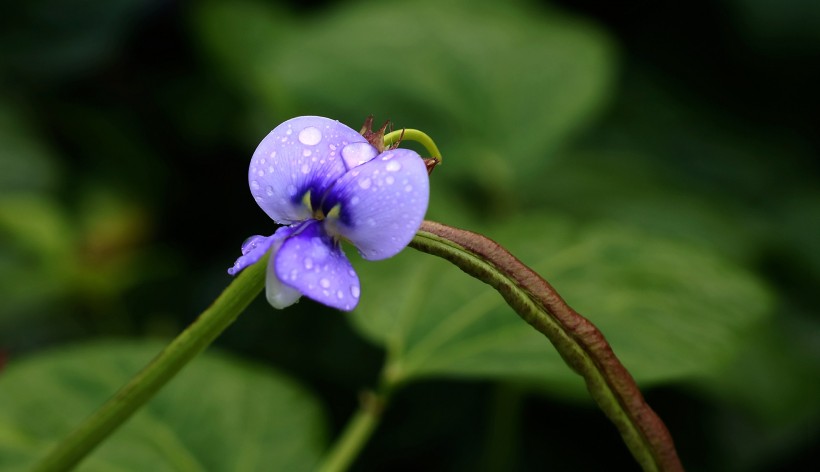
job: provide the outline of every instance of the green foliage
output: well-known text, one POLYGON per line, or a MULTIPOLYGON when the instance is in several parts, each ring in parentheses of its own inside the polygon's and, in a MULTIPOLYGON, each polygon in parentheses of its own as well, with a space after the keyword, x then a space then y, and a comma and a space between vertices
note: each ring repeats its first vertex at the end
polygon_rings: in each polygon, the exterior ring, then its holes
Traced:
MULTIPOLYGON (((313 470, 326 441, 323 413, 315 398, 291 380, 269 369, 253 366, 226 355, 207 353, 196 360, 77 469, 83 471, 130 470, 199 470, 206 471, 313 470)), ((0 469, 11 471, 25 469, 59 439, 64 436, 148 362, 162 347, 162 343, 107 341, 54 350, 15 364, 0 376, 0 469)))
POLYGON ((552 11, 529 14, 518 5, 475 2, 407 2, 357 2, 319 16, 304 18, 254 4, 207 3, 196 11, 197 25, 209 54, 241 85, 267 114, 281 120, 298 113, 300 109, 348 120, 354 126, 363 119, 362 109, 380 119, 391 118, 399 127, 424 122, 445 154, 464 157, 447 161, 448 172, 441 178, 486 183, 490 174, 502 190, 527 174, 547 168, 551 153, 601 108, 608 93, 614 69, 612 47, 606 36, 590 25, 552 11))
MULTIPOLYGON (((817 74, 805 66, 818 46, 815 3, 733 0, 717 25, 691 23, 698 35, 659 36, 656 17, 609 27, 555 8, 528 1, 397 1, 326 2, 313 11, 297 2, 198 2, 179 8, 151 8, 151 2, 120 0, 113 2, 23 2, 0 20, 0 401, 0 469, 21 467, 102 401, 159 349, 159 345, 117 341, 36 355, 60 342, 111 336, 174 335, 208 304, 230 280, 224 274, 245 235, 272 232, 272 226, 247 193, 244 168, 256 142, 278 122, 302 113, 332 116, 356 128, 368 114, 429 133, 446 158, 432 176, 428 218, 482 232, 505 246, 549 280, 573 307, 597 324, 648 394, 660 397, 687 465, 696 470, 778 470, 820 433, 817 287, 820 282, 820 193, 817 188, 816 133, 817 74)), ((497 294, 438 259, 408 251, 391 260, 367 264, 351 254, 362 279, 362 305, 343 324, 310 300, 280 314, 259 303, 221 340, 223 348, 294 373, 320 388, 330 409, 341 419, 353 409, 357 390, 377 383, 378 353, 361 339, 386 350, 387 378, 436 393, 422 399, 398 397, 381 426, 378 446, 364 451, 359 468, 378 470, 418 466, 398 453, 453 420, 452 450, 474 452, 479 429, 498 420, 481 406, 487 390, 532 386, 517 418, 503 418, 512 437, 527 436, 541 406, 557 402, 569 419, 535 435, 561 436, 571 426, 585 435, 562 452, 569 460, 586 456, 585 410, 565 403, 585 400, 581 379, 566 368, 548 344, 507 309, 497 294), (469 416, 431 418, 430 401, 454 394, 471 396, 469 416), (287 340, 272 347, 269 332, 287 340)), ((269 460, 247 470, 309 468, 321 451, 323 422, 315 400, 279 376, 210 354, 199 360, 83 465, 90 470, 232 469, 240 460, 269 460)), ((534 455, 509 448, 496 462, 528 468, 534 455)), ((438 469, 471 469, 477 465, 458 461, 450 450, 438 469)), ((607 459, 591 466, 564 466, 568 470, 618 468, 607 459)), ((532 465, 562 469, 560 457, 532 465)))
MULTIPOLYGON (((739 353, 740 341, 770 310, 772 299, 762 283, 711 251, 615 225, 579 226, 548 215, 531 215, 527 218, 483 229, 551 282, 568 302, 597 325, 608 338, 618 356, 640 383, 647 384, 708 375, 722 368, 739 353)), ((396 382, 424 376, 462 376, 524 380, 556 393, 571 394, 580 399, 586 396, 581 379, 567 368, 544 338, 516 317, 494 290, 468 278, 445 262, 407 253, 381 264, 361 264, 358 268, 369 295, 349 318, 359 331, 388 350, 390 372, 396 382)))

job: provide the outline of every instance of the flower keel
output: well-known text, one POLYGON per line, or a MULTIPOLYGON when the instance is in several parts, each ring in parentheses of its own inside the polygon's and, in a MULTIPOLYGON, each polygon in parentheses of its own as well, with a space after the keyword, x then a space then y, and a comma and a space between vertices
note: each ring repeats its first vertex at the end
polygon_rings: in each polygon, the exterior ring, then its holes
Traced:
POLYGON ((271 260, 275 262, 275 274, 281 283, 293 288, 310 298, 331 307, 346 311, 356 308, 360 293, 360 286, 358 276, 337 241, 327 234, 320 221, 308 221, 300 232, 285 240, 278 252, 271 260))

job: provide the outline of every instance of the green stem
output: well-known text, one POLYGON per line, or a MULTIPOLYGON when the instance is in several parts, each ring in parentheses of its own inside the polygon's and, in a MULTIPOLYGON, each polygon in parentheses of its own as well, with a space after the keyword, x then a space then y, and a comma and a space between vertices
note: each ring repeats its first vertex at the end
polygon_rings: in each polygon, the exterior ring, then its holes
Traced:
POLYGON ((444 258, 465 272, 495 288, 519 316, 548 338, 567 364, 584 379, 592 398, 615 425, 632 454, 645 471, 683 471, 668 429, 645 401, 634 380, 617 358, 603 335, 592 323, 569 307, 550 284, 495 242, 478 234, 425 220, 410 245, 415 249, 444 258))
POLYGON ((245 269, 200 316, 110 399, 53 449, 34 467, 33 471, 42 472, 63 471, 72 468, 121 425, 137 410, 151 399, 170 379, 226 329, 263 289, 268 255, 257 263, 245 269))
POLYGON ((406 128, 391 132, 384 136, 384 142, 385 146, 390 146, 401 140, 415 141, 423 145, 431 157, 435 158, 439 161, 442 161, 442 157, 441 153, 430 136, 419 130, 406 128))
POLYGON ((316 469, 320 472, 341 472, 347 470, 368 441, 378 424, 387 399, 387 393, 365 392, 360 400, 360 406, 349 421, 344 430, 324 459, 321 465, 316 469))

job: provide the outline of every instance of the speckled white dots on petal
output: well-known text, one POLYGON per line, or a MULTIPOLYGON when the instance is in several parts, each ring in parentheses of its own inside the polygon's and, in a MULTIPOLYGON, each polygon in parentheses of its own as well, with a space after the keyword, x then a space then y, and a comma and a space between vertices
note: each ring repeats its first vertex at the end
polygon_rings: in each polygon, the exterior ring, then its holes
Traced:
POLYGON ((232 275, 262 257, 267 249, 272 251, 265 294, 273 307, 282 308, 296 302, 302 295, 329 306, 348 311, 355 308, 361 295, 358 277, 339 244, 340 239, 348 239, 366 259, 382 259, 396 254, 409 243, 422 221, 429 196, 429 185, 426 168, 417 153, 398 148, 381 154, 356 131, 334 120, 313 116, 293 118, 278 126, 265 137, 254 152, 249 168, 249 185, 254 199, 275 222, 287 225, 268 238, 256 237, 242 247, 243 254, 229 271, 232 275), (317 210, 325 214, 325 219, 315 217, 317 210))
POLYGON ((348 311, 354 309, 359 299, 351 295, 354 286, 359 287, 358 278, 349 261, 337 243, 324 232, 323 225, 318 221, 307 222, 302 230, 284 241, 276 256, 276 275, 287 285, 299 291, 304 295, 323 304, 342 310, 348 311), (338 292, 342 292, 343 296, 338 298, 338 292))
POLYGON ((406 149, 391 150, 391 159, 374 159, 345 174, 331 190, 325 200, 326 211, 340 203, 340 213, 337 221, 332 222, 332 229, 353 244, 366 259, 375 260, 393 256, 406 246, 415 234, 426 212, 429 195, 429 180, 424 162, 417 153, 406 149), (404 183, 404 193, 393 186, 397 178, 404 183), (387 170, 388 166, 397 170, 387 170))
POLYGON ((287 121, 278 126, 262 140, 252 157, 249 174, 252 194, 264 211, 276 222, 286 224, 305 220, 312 216, 312 212, 304 205, 303 196, 308 192, 320 195, 327 191, 347 170, 341 157, 331 155, 331 147, 338 149, 345 143, 366 143, 365 139, 356 131, 331 119, 313 116, 304 116, 287 121), (272 193, 265 191, 269 187, 273 189, 272 193))

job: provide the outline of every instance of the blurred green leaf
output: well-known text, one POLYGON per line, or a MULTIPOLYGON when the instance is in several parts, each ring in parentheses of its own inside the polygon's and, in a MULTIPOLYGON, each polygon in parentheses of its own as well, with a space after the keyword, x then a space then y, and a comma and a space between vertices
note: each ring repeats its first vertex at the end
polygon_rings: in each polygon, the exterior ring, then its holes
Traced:
POLYGON ((734 198, 723 198, 712 193, 694 192, 669 177, 670 170, 664 158, 650 155, 635 147, 620 147, 606 144, 577 147, 562 155, 551 169, 555 176, 540 192, 528 194, 524 197, 537 207, 572 213, 589 220, 612 220, 656 234, 707 246, 720 251, 722 255, 745 262, 754 260, 764 237, 756 231, 757 216, 734 198))
POLYGON ((746 35, 757 49, 772 53, 780 53, 798 51, 817 52, 820 48, 820 31, 817 27, 820 16, 820 3, 810 0, 782 0, 775 2, 764 0, 725 0, 728 9, 733 13, 731 17, 739 31, 746 35))
MULTIPOLYGON (((712 252, 693 245, 648 235, 627 227, 604 224, 578 227, 562 219, 541 215, 484 230, 549 280, 573 307, 596 324, 607 337, 617 355, 640 383, 654 383, 704 375, 720 368, 737 355, 745 330, 769 313, 770 293, 751 275, 712 252)), ((364 288, 361 304, 350 318, 355 327, 373 341, 387 348, 391 373, 398 379, 442 375, 506 378, 533 381, 559 393, 582 394, 582 380, 566 367, 546 339, 514 315, 497 293, 440 260, 407 252, 392 260, 358 267, 364 288)))
POLYGON ((58 170, 53 157, 43 139, 34 132, 23 117, 21 112, 0 96, 0 195, 12 192, 29 191, 40 191, 50 189, 56 182, 58 175, 58 170))
POLYGON ((111 56, 117 45, 131 29, 142 12, 156 2, 152 0, 36 0, 18 4, 14 10, 0 19, 0 70, 29 79, 51 81, 84 72, 111 56))
POLYGON ((47 301, 64 294, 69 289, 76 259, 74 254, 75 232, 63 215, 62 210, 47 197, 21 195, 0 197, 0 298, 3 306, 0 312, 0 323, 11 314, 20 313, 23 307, 38 306, 47 301))
POLYGON ((800 313, 793 305, 781 308, 773 319, 757 327, 746 339, 743 348, 743 355, 726 367, 698 383, 699 387, 716 399, 721 408, 709 428, 709 441, 718 445, 723 466, 718 469, 753 470, 774 470, 782 468, 782 458, 801 448, 810 448, 820 434, 820 386, 817 379, 820 368, 820 322, 813 313, 800 313))
MULTIPOLYGON (((311 470, 322 451, 324 440, 324 418, 320 407, 312 396, 292 381, 270 370, 248 365, 228 356, 206 353, 190 365, 154 399, 80 465, 80 471, 126 470, 130 471, 201 470, 218 471, 311 470)), ((163 345, 153 342, 99 342, 92 344, 60 349, 9 365, 0 378, 0 469, 21 471, 96 408, 161 349, 163 345)))
POLYGON ((576 19, 528 4, 496 2, 383 1, 355 3, 312 17, 287 16, 254 4, 206 4, 195 11, 196 26, 206 50, 239 86, 250 91, 251 96, 270 116, 267 126, 296 114, 320 114, 339 118, 355 128, 368 112, 380 119, 392 119, 397 126, 423 127, 448 154, 464 157, 445 161, 450 179, 478 180, 492 189, 510 190, 516 178, 546 167, 551 152, 591 118, 606 99, 613 76, 612 44, 600 30, 576 19))

